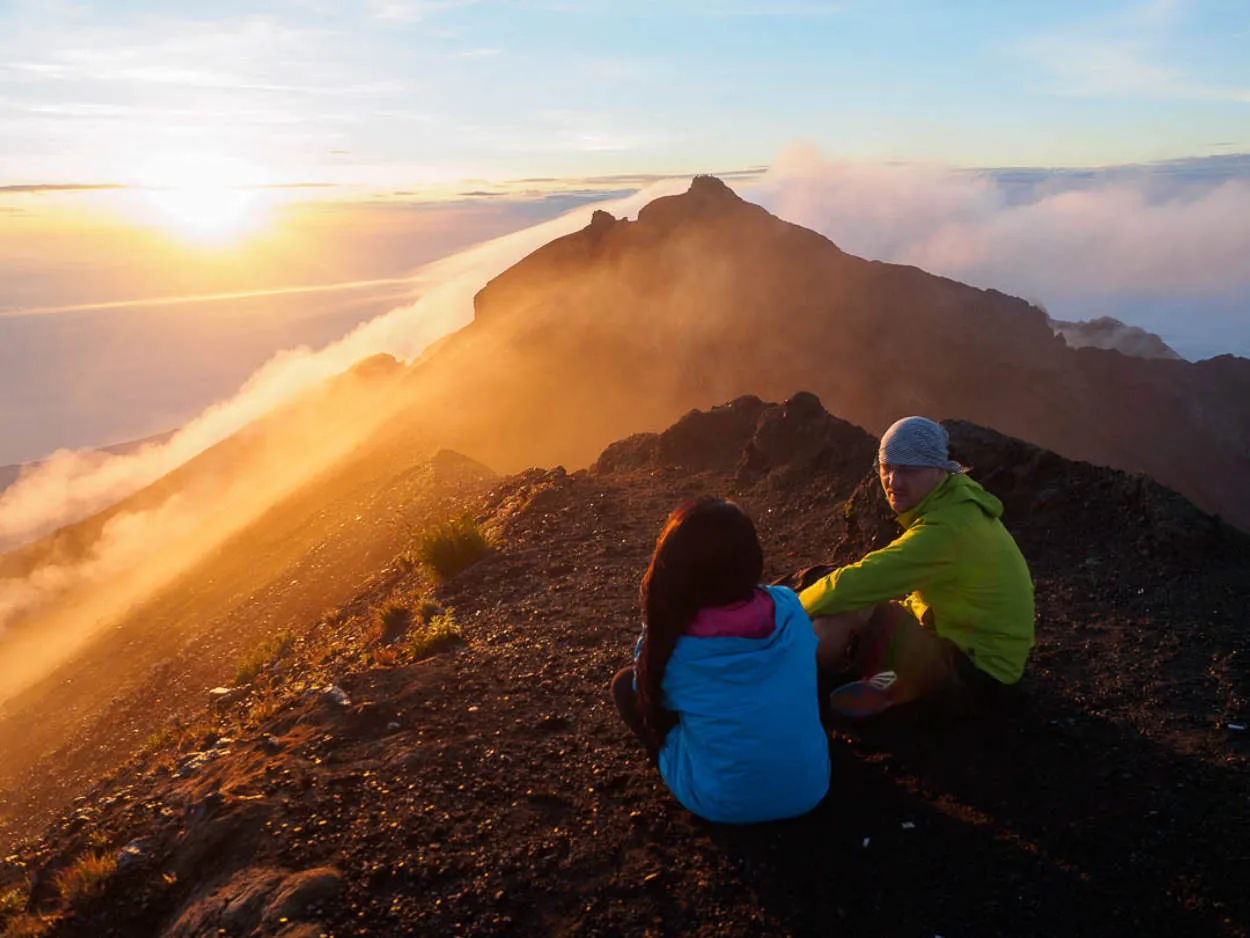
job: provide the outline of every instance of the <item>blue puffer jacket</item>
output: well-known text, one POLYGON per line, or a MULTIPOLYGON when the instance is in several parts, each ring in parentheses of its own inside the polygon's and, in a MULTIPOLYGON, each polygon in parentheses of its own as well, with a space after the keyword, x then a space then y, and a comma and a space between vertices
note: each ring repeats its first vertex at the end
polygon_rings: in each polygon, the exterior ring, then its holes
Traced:
POLYGON ((662 685, 665 706, 678 715, 679 723, 670 730, 659 756, 659 771, 676 798, 690 811, 713 822, 751 823, 797 816, 814 808, 829 790, 830 774, 828 739, 819 719, 815 655, 817 641, 809 619, 793 591, 780 587, 766 587, 775 607, 775 629, 767 639, 681 636, 668 663, 662 685))

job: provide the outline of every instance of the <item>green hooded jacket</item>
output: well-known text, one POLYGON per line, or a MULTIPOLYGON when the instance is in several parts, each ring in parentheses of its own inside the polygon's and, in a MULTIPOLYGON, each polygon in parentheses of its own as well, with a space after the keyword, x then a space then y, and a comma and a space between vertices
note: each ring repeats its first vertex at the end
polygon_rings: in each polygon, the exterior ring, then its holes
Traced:
POLYGON ((922 624, 959 647, 979 669, 1003 683, 1014 684, 1021 678, 1034 638, 1034 592, 1028 567, 1012 536, 1001 523, 1002 502, 964 474, 952 473, 938 483, 918 506, 897 516, 905 532, 886 547, 868 554, 859 562, 839 569, 800 593, 800 599, 809 616, 830 615, 866 608, 907 594, 903 602, 922 624))

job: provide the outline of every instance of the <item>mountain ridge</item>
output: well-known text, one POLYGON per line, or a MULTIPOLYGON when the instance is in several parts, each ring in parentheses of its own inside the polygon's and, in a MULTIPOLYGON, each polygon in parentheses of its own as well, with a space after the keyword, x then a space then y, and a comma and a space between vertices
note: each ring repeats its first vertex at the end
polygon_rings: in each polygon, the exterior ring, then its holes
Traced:
POLYGON ((750 393, 780 400, 804 388, 815 390, 832 409, 877 433, 904 413, 968 419, 1033 441, 1073 458, 1151 475, 1244 528, 1250 527, 1250 495, 1239 481, 1250 474, 1250 361, 1227 356, 1195 363, 1131 358, 1107 350, 1070 348, 1052 331, 1045 313, 1025 301, 905 267, 850 256, 817 233, 787 223, 744 201, 721 182, 700 176, 686 194, 656 199, 632 221, 604 219, 547 245, 493 279, 475 297, 476 321, 446 342, 444 359, 424 363, 429 372, 468 366, 480 342, 482 359, 516 364, 528 383, 478 376, 498 400, 516 402, 500 413, 455 402, 456 425, 431 421, 439 437, 504 469, 549 460, 583 466, 616 435, 664 425, 689 408, 750 393), (599 408, 571 405, 579 397, 599 408))
MULTIPOLYGON (((0 892, 28 881, 27 908, 60 935, 299 935, 358 933, 669 933, 755 935, 894 929, 920 933, 1015 934, 1247 934, 1250 916, 1242 875, 1249 748, 1227 725, 1246 718, 1250 687, 1236 659, 1250 651, 1241 622, 1250 538, 1148 479, 1071 460, 967 422, 948 423, 954 452, 1008 506, 1004 516, 1030 563, 1038 587, 1039 629, 1022 709, 960 727, 901 710, 893 721, 833 726, 834 794, 817 812, 796 821, 738 829, 700 823, 675 804, 612 710, 606 685, 637 637, 637 583, 664 515, 679 501, 709 491, 738 499, 757 521, 771 578, 821 560, 849 562, 897 531, 870 466, 876 440, 802 393, 776 405, 751 396, 685 415, 665 430, 616 441, 587 470, 537 469, 472 483, 441 510, 467 510, 496 537, 490 556, 438 586, 376 554, 377 570, 332 614, 292 623, 298 638, 222 710, 186 714, 187 729, 143 751, 0 865, 0 892), (429 657, 385 657, 371 616, 398 595, 454 610, 465 644, 429 657), (67 904, 54 889, 57 873, 100 851, 122 861, 96 895, 67 904)), ((384 503, 411 500, 402 472, 375 490, 384 503)))
MULTIPOLYGON (((659 432, 690 411, 749 394, 763 400, 790 400, 809 383, 847 424, 874 429, 911 410, 945 418, 940 401, 968 403, 961 417, 998 413, 1055 433, 1097 416, 1094 428, 1073 437, 1070 444, 1123 453, 1129 463, 1152 444, 1199 481, 1239 467, 1238 447, 1250 446, 1250 423, 1239 420, 1250 393, 1223 409, 1203 404, 1250 380, 1242 360, 1143 362, 1100 350, 1070 350, 1051 333, 1043 312, 1020 300, 902 267, 854 258, 815 233, 774 218, 716 181, 702 180, 686 194, 651 203, 632 222, 596 216, 583 231, 556 240, 494 279, 477 295, 478 318, 409 366, 385 365, 380 384, 366 379, 359 398, 345 390, 369 374, 351 374, 312 393, 306 428, 286 427, 287 445, 271 452, 261 426, 255 464, 294 473, 291 485, 261 490, 247 477, 213 491, 210 518, 243 501, 255 514, 230 520, 187 561, 143 592, 122 596, 99 628, 117 668, 116 686, 73 679, 102 673, 90 655, 61 665, 0 718, 0 744, 14 754, 0 780, 10 796, 47 753, 64 753, 67 763, 101 750, 81 773, 67 773, 57 791, 67 796, 153 727, 143 706, 128 733, 115 732, 102 716, 145 680, 170 681, 160 661, 196 648, 202 675, 288 621, 305 622, 333 609, 361 580, 396 581, 384 558, 399 552, 409 524, 439 521, 452 496, 422 496, 433 452, 450 447, 506 475, 534 466, 590 466, 614 441, 637 432, 659 432), (1147 414, 1124 414, 1125 393, 1142 389, 1147 414), (40 720, 40 703, 71 698, 75 704, 40 720), (1204 460, 1207 431, 1227 448, 1204 460), (1187 432, 1166 437, 1169 418, 1187 432), (1068 398, 1047 397, 1069 382, 1068 398), (129 641, 144 654, 121 652, 129 641)), ((1166 530, 1169 513, 1152 514, 1154 502, 1114 502, 1133 515, 1123 518, 1062 490, 1048 497, 1067 507, 1075 526, 1087 515, 1111 527, 1148 516, 1166 530)), ((62 623, 92 627, 98 618, 59 600, 29 614, 25 636, 36 643, 62 623)), ((55 536, 0 562, 9 579, 48 567, 34 557, 59 557, 55 536)), ((156 485, 153 511, 190 492, 212 454, 180 480, 156 485)), ((106 518, 83 521, 73 556, 90 556, 106 518)), ((1185 530, 1223 529, 1205 514, 1180 525, 1185 530)), ((178 701, 198 699, 185 685, 175 687, 178 701)), ((1049 535, 1063 541, 1072 535, 1058 524, 1049 535)))

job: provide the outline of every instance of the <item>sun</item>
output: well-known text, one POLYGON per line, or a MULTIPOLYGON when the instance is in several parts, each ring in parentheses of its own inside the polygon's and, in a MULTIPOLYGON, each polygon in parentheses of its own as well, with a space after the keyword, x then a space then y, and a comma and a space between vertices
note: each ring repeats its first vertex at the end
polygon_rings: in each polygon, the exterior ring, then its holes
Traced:
POLYGON ((263 170, 244 161, 219 155, 191 154, 167 154, 152 159, 138 172, 140 202, 145 220, 190 241, 204 243, 225 243, 264 226, 268 213, 262 195, 268 182, 263 170))

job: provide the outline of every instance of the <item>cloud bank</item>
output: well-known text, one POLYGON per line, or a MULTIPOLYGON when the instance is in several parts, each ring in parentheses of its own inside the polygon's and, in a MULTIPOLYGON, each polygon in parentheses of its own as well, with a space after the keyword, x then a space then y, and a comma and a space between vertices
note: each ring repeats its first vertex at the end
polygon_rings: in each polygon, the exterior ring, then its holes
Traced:
MULTIPOLYGON (((365 358, 382 353, 410 362, 434 341, 470 322, 473 314, 472 298, 485 283, 544 243, 585 226, 593 209, 585 207, 525 230, 486 243, 430 265, 415 275, 422 298, 363 324, 338 341, 317 352, 303 348, 278 353, 230 398, 209 408, 167 441, 123 455, 62 451, 35 467, 0 495, 0 546, 9 549, 109 506, 149 484, 250 423, 365 358)), ((215 517, 225 511, 219 498, 194 503, 188 500, 112 519, 89 559, 67 566, 44 566, 27 578, 0 580, 0 627, 52 598, 155 558, 178 539, 194 544, 173 563, 161 558, 162 579, 174 575, 249 520, 246 510, 234 510, 228 524, 215 517), (189 540, 178 532, 196 532, 189 540)), ((298 478, 269 480, 265 498, 240 497, 250 511, 259 512, 316 469, 348 450, 352 441, 339 438, 333 450, 301 452, 298 478)), ((659 183, 633 196, 604 205, 618 215, 632 215, 651 199, 685 189, 689 179, 659 183)), ((120 595, 110 604, 120 609, 135 601, 135 595, 120 595)), ((110 609, 92 609, 92 622, 107 622, 110 609)), ((142 582, 145 589, 153 587, 150 576, 142 582)))
POLYGON ((844 163, 827 159, 808 145, 787 148, 763 179, 743 193, 786 219, 821 232, 850 253, 915 266, 983 287, 991 287, 1040 302, 1061 319, 1085 319, 1107 314, 1158 333, 1189 358, 1231 351, 1250 354, 1250 209, 1250 159, 1194 161, 1080 172, 1034 170, 973 171, 933 165, 844 163))

